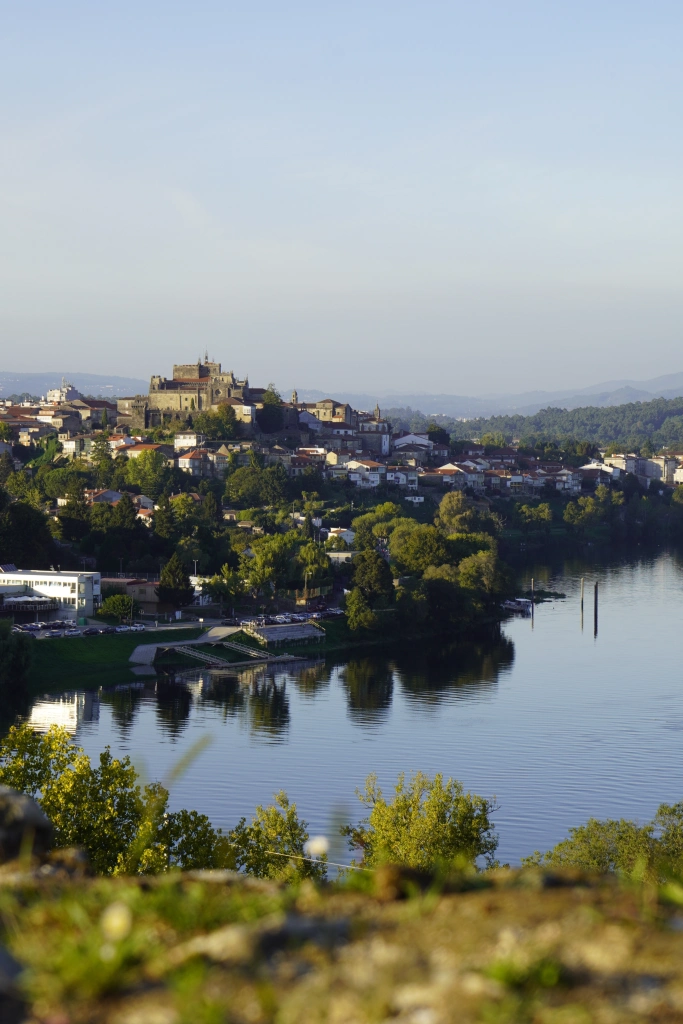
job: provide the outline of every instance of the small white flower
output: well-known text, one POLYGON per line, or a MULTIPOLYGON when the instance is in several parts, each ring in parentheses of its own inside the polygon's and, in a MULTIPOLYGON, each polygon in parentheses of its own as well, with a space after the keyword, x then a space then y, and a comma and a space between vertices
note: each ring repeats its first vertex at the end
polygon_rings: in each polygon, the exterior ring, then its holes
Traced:
POLYGON ((127 937, 131 930, 132 926, 132 914, 129 907, 121 901, 116 901, 106 908, 102 915, 100 924, 103 933, 106 939, 110 942, 117 942, 127 937))
POLYGON ((312 857, 321 857, 325 855, 329 852, 329 840, 324 836, 316 836, 309 839, 305 845, 305 849, 308 855, 312 857))

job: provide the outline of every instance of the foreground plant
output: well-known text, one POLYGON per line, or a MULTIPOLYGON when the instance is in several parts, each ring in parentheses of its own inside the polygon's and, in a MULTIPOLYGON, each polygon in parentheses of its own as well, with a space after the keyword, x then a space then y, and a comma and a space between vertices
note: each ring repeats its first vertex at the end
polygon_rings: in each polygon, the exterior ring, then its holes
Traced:
POLYGON ((482 857, 487 867, 493 866, 498 842, 490 816, 495 809, 494 803, 482 797, 465 792, 461 783, 449 778, 445 783, 441 773, 432 778, 417 771, 406 785, 404 772, 399 775, 392 800, 387 801, 377 783, 377 775, 368 775, 364 792, 356 791, 361 803, 370 809, 370 813, 356 826, 345 826, 341 833, 348 837, 351 849, 362 851, 361 865, 367 868, 390 862, 427 870, 437 865, 472 864, 482 857))

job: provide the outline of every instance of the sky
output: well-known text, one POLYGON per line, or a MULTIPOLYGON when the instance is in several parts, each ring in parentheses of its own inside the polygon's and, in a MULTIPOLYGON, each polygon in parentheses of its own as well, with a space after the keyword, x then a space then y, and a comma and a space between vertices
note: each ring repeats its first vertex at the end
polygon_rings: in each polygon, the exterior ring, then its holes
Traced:
POLYGON ((259 386, 271 381, 283 387, 472 394, 586 386, 608 378, 644 378, 683 370, 680 340, 683 317, 683 63, 680 59, 683 7, 672 2, 535 2, 531 0, 307 2, 159 2, 103 4, 28 1, 1 5, 0 64, 0 371, 65 370, 147 377, 205 353, 259 386))

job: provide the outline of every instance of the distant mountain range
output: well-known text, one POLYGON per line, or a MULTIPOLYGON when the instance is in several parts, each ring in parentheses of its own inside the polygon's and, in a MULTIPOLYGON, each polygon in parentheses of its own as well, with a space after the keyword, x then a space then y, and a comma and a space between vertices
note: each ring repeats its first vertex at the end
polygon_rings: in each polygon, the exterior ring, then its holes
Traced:
POLYGON ((85 395, 108 397, 127 396, 147 393, 150 381, 120 376, 61 372, 19 373, 0 372, 0 397, 6 397, 10 395, 27 393, 37 397, 44 396, 47 390, 61 386, 62 376, 85 395))
MULTIPOLYGON (((674 373, 642 381, 624 379, 604 382, 579 390, 533 391, 516 394, 485 394, 477 396, 467 396, 448 394, 409 393, 391 391, 360 393, 297 389, 300 401, 314 401, 327 397, 350 403, 356 408, 370 410, 377 404, 386 409, 409 408, 427 415, 441 414, 457 418, 473 418, 509 414, 532 415, 545 408, 552 407, 570 410, 585 407, 603 407, 650 401, 656 398, 674 398, 683 396, 683 373, 674 373)), ((282 392, 288 398, 290 392, 282 392)))

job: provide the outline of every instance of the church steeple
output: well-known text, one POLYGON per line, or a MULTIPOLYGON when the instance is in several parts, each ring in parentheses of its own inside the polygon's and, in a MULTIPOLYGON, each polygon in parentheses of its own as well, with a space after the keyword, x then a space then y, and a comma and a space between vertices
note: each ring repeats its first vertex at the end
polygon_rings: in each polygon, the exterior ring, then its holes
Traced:
POLYGON ((298 395, 296 390, 293 390, 292 395, 291 402, 293 406, 298 406, 298 395))
POLYGON ((374 412, 375 419, 378 423, 379 422, 381 418, 380 408, 378 403, 377 402, 374 412))

